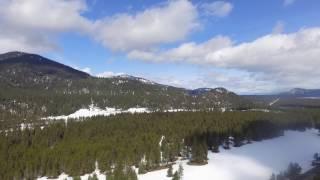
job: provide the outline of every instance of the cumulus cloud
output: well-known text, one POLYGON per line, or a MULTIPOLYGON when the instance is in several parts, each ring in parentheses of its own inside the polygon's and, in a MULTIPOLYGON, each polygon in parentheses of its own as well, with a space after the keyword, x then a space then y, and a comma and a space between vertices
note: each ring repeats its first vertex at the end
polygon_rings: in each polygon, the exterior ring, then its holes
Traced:
POLYGON ((168 1, 162 5, 154 6, 133 14, 124 13, 102 18, 103 19, 91 20, 82 15, 88 8, 85 0, 0 0, 0 51, 17 50, 23 50, 35 52, 48 51, 58 49, 54 39, 61 33, 66 32, 77 32, 93 38, 108 48, 117 51, 126 51, 134 49, 149 49, 161 44, 176 42, 182 40, 199 26, 198 19, 198 11, 197 7, 187 0, 182 0, 168 1))
POLYGON ((86 3, 81 0, 45 0, 47 1, 39 0, 0 0, 0 51, 3 52, 17 50, 32 52, 52 51, 59 49, 55 42, 55 38, 58 33, 69 31, 78 31, 85 32, 89 31, 90 23, 87 19, 81 16, 81 13, 86 10, 86 3))
POLYGON ((320 81, 310 77, 320 77, 320 72, 317 70, 320 64, 319 58, 320 56, 320 28, 309 28, 302 29, 294 33, 286 34, 269 34, 261 37, 253 41, 236 44, 231 41, 228 37, 217 37, 203 43, 197 44, 193 42, 183 44, 176 48, 163 51, 134 51, 129 54, 129 58, 160 62, 163 61, 180 62, 184 62, 222 68, 227 69, 236 69, 252 73, 258 73, 262 75, 259 79, 266 81, 272 81, 282 86, 291 87, 297 86, 308 87, 316 87, 320 81), (206 48, 209 44, 216 48, 206 48))
POLYGON ((150 8, 132 15, 130 14, 120 14, 95 22, 95 38, 108 48, 119 51, 126 51, 134 49, 149 49, 157 45, 165 43, 170 43, 182 40, 199 25, 197 21, 198 12, 196 7, 190 2, 186 0, 178 0, 174 1, 168 1, 164 6, 150 8))
POLYGON ((81 13, 86 10, 86 3, 81 0, 45 0, 47 1, 39 0, 7 0, 5 1, 1 0, 0 9, 1 20, 17 28, 23 28, 24 30, 28 29, 32 30, 36 29, 52 31, 62 31, 74 29, 80 29, 88 27, 89 21, 85 18, 81 16, 81 13))
POLYGON ((229 47, 232 45, 232 41, 229 37, 223 36, 217 36, 203 43, 199 44, 198 44, 194 42, 184 43, 182 44, 178 47, 164 51, 158 52, 160 51, 148 51, 134 50, 128 53, 128 57, 131 59, 143 60, 148 61, 154 61, 158 62, 165 61, 174 61, 178 62, 185 61, 190 61, 195 62, 199 61, 200 64, 203 59, 203 56, 210 53, 211 52, 216 51, 223 48, 229 47))
POLYGON ((205 3, 201 5, 201 7, 207 15, 220 17, 224 17, 230 14, 233 8, 233 5, 231 3, 223 1, 216 1, 209 3, 205 3))

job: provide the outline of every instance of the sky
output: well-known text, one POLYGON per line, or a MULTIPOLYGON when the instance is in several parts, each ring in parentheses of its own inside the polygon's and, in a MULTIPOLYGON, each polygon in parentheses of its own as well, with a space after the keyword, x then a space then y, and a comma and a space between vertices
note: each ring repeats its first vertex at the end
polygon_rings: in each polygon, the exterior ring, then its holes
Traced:
POLYGON ((96 76, 103 77, 125 74, 142 77, 164 84, 193 89, 204 87, 212 88, 223 87, 240 94, 266 94, 284 91, 297 87, 304 88, 320 88, 320 72, 318 68, 320 64, 320 0, 227 0, 223 1, 207 0, 124 0, 119 1, 99 0, 0 0, 0 53, 12 51, 21 51, 39 54, 96 76))

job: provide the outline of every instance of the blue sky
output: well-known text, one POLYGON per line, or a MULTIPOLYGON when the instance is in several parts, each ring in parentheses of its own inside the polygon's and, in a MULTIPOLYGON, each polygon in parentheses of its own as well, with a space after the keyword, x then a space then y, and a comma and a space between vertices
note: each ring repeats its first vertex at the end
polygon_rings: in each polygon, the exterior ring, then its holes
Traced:
POLYGON ((119 1, 91 0, 49 0, 44 3, 39 0, 0 0, 0 53, 16 50, 38 53, 76 68, 88 71, 92 75, 108 76, 123 73, 144 77, 158 82, 188 88, 211 87, 218 87, 222 86, 241 94, 271 93, 285 90, 296 87, 311 88, 318 88, 319 80, 314 80, 309 77, 319 77, 316 67, 320 64, 319 42, 320 38, 320 0, 270 0, 266 1, 240 0, 219 1, 209 0, 177 0, 119 1))

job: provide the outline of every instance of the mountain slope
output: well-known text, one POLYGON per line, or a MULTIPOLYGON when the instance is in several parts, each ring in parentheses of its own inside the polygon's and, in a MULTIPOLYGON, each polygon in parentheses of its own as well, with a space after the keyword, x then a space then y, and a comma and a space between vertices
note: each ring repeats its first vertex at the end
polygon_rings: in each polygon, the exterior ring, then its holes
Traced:
POLYGON ((287 92, 280 93, 281 96, 288 96, 305 97, 320 97, 320 89, 306 89, 298 88, 294 88, 287 92))
POLYGON ((72 68, 37 55, 18 52, 13 52, 0 55, 0 80, 1 84, 0 93, 0 110, 3 114, 22 116, 26 118, 37 116, 58 115, 71 113, 81 108, 86 107, 92 103, 101 108, 108 107, 124 108, 137 107, 145 107, 156 110, 176 108, 191 109, 219 109, 223 108, 230 109, 247 108, 250 104, 250 102, 237 95, 222 88, 199 90, 191 90, 158 84, 154 82, 141 78, 130 76, 117 76, 109 78, 98 78, 72 68))
POLYGON ((66 80, 77 79, 89 78, 89 74, 76 70, 72 68, 45 58, 38 55, 19 52, 9 52, 11 53, 1 54, 0 57, 0 79, 2 84, 5 85, 15 87, 20 87, 24 88, 29 87, 39 86, 43 85, 48 86, 57 82, 66 80))

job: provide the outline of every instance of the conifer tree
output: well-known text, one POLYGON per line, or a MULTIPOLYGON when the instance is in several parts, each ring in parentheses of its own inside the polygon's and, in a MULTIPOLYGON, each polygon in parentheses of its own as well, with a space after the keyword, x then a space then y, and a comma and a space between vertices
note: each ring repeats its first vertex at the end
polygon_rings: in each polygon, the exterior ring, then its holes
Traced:
POLYGON ((285 171, 285 176, 290 179, 293 179, 297 177, 301 173, 302 169, 298 163, 290 163, 286 172, 285 171))
POLYGON ((146 165, 144 163, 140 163, 138 171, 139 174, 145 174, 146 172, 146 165))
POLYGON ((173 168, 171 164, 170 164, 168 169, 167 172, 167 177, 172 177, 173 175, 173 168))
POLYGON ((184 170, 182 164, 179 164, 178 173, 178 174, 180 178, 180 180, 184 179, 183 178, 183 172, 184 170))
POLYGON ((73 180, 81 180, 80 176, 75 176, 77 177, 73 177, 73 180))
POLYGON ((191 152, 192 154, 191 160, 190 161, 191 163, 200 164, 205 164, 207 161, 207 157, 208 149, 206 143, 203 138, 202 138, 199 136, 195 136, 193 139, 191 152))
POLYGON ((180 180, 180 178, 178 172, 176 171, 173 176, 172 180, 180 180))
POLYGON ((94 172, 93 176, 89 176, 88 180, 98 180, 98 178, 96 174, 94 172))
POLYGON ((277 180, 276 175, 273 173, 270 178, 270 180, 277 180))
POLYGON ((127 175, 128 173, 128 180, 138 180, 138 178, 136 172, 134 171, 135 170, 129 167, 128 170, 127 175))

